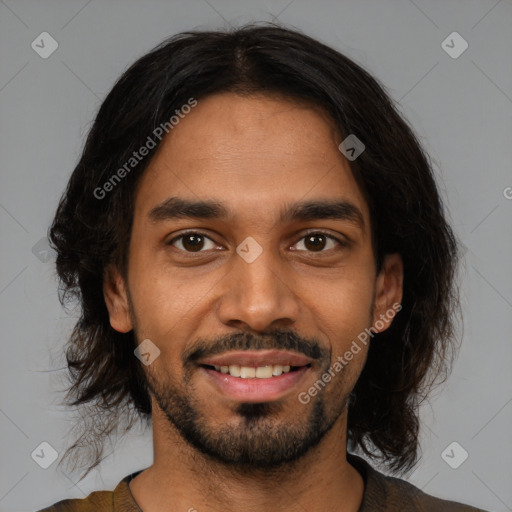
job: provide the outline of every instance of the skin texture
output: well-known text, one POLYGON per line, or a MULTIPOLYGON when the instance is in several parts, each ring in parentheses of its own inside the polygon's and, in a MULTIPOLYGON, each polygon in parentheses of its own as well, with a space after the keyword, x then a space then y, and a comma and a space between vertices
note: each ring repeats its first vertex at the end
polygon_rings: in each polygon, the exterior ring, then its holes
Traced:
POLYGON ((204 98, 166 137, 142 177, 137 190, 126 282, 113 266, 105 276, 104 291, 112 328, 124 333, 134 328, 138 342, 150 338, 160 349, 160 356, 144 369, 152 395, 154 464, 130 482, 131 493, 145 512, 194 509, 198 511, 325 510, 358 511, 365 488, 361 476, 346 460, 346 409, 349 395, 363 368, 367 352, 366 346, 306 405, 297 400, 298 392, 307 390, 349 348, 355 337, 382 317, 385 331, 391 321, 381 316, 402 298, 403 267, 399 255, 387 255, 381 272, 377 276, 372 248, 368 206, 338 146, 342 139, 326 115, 318 108, 264 95, 243 97, 229 92, 204 98), (227 346, 244 332, 252 349, 272 342, 272 332, 296 333, 299 347, 316 346, 320 354, 293 389, 267 404, 243 404, 222 394, 201 367, 182 360, 202 343, 208 347, 227 346), (349 220, 328 219, 279 222, 279 210, 300 200, 345 200, 357 206, 364 217, 364 229, 349 220), (171 219, 154 222, 148 212, 171 196, 194 200, 222 201, 232 213, 227 219, 171 219), (247 264, 235 250, 246 237, 253 237, 264 250, 256 260, 247 264), (185 239, 174 239, 188 229, 207 235, 200 252, 192 252, 185 239), (314 238, 317 248, 303 237, 321 231, 349 242, 347 248, 328 238, 314 238), (196 440, 185 439, 193 430, 196 440))

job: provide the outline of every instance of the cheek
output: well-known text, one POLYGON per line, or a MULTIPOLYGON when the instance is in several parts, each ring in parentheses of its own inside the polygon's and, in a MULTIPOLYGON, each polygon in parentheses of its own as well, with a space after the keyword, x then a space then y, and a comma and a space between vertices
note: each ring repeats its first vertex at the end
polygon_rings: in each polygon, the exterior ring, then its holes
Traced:
POLYGON ((314 293, 309 293, 307 304, 312 312, 313 320, 319 331, 323 332, 332 354, 331 365, 335 363, 338 357, 341 357, 344 368, 341 372, 349 379, 357 378, 363 367, 368 348, 368 344, 371 339, 365 330, 371 327, 374 290, 374 283, 370 272, 352 268, 337 279, 323 281, 321 285, 314 287, 314 293))
POLYGON ((332 332, 344 337, 348 335, 357 336, 365 327, 369 327, 374 297, 374 282, 368 273, 358 273, 356 269, 349 269, 340 278, 326 280, 309 287, 308 302, 315 316, 321 320, 319 325, 327 325, 332 332))
MULTIPOLYGON (((133 308, 140 324, 148 327, 163 328, 167 324, 171 324, 184 315, 193 306, 194 288, 194 282, 182 283, 176 279, 175 271, 166 264, 165 259, 154 254, 148 249, 136 251, 132 251, 131 255, 128 279, 133 308)), ((143 246, 143 241, 133 245, 143 246)))

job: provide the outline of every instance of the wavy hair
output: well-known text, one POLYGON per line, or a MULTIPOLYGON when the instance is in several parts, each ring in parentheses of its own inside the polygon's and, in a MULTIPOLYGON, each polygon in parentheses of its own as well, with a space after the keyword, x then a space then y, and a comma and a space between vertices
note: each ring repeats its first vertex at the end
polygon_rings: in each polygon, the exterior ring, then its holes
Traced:
POLYGON ((63 457, 86 468, 83 478, 103 459, 104 442, 123 425, 126 433, 139 419, 150 423, 151 401, 139 361, 132 355, 136 344, 133 332, 120 333, 111 328, 101 286, 107 266, 114 262, 125 276, 136 186, 159 143, 100 199, 97 191, 131 158, 158 126, 163 124, 192 97, 199 101, 208 95, 226 91, 249 95, 261 92, 310 103, 326 111, 343 137, 355 133, 367 149, 349 165, 369 205, 376 268, 379 272, 385 254, 400 253, 404 264, 402 309, 387 330, 374 336, 363 371, 350 398, 348 416, 348 438, 350 450, 361 451, 394 472, 405 472, 418 461, 419 438, 419 406, 433 387, 449 375, 458 344, 455 315, 460 309, 456 274, 459 256, 457 240, 448 223, 431 163, 411 128, 381 84, 363 68, 339 52, 299 32, 272 24, 250 25, 227 31, 189 31, 172 36, 135 62, 121 76, 99 108, 79 160, 62 197, 49 232, 50 243, 57 253, 56 266, 60 281, 59 298, 63 304, 78 303, 81 313, 65 349, 69 380, 65 403, 81 411, 81 420, 76 423, 76 440, 63 457))

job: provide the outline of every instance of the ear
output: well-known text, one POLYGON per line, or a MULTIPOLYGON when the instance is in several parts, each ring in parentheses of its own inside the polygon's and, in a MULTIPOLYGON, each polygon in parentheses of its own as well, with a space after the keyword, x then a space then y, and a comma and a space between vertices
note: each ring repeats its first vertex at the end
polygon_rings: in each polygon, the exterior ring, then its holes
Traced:
POLYGON ((373 314, 372 329, 375 332, 381 332, 386 330, 391 324, 394 317, 402 307, 401 304, 403 293, 403 264, 401 256, 398 253, 386 255, 380 272, 376 279, 375 302, 373 314))
POLYGON ((118 270, 114 265, 109 265, 104 272, 103 285, 103 292, 106 305, 109 313, 111 327, 119 332, 125 333, 130 331, 133 327, 130 311, 128 296, 124 280, 118 270))

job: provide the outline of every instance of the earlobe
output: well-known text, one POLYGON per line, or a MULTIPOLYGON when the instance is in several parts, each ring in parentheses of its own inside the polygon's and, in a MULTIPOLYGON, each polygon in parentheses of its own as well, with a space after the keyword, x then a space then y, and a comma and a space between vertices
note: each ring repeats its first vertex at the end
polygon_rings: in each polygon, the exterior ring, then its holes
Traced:
POLYGON ((385 255, 381 271, 377 277, 376 284, 374 312, 373 315, 373 330, 376 332, 381 332, 387 329, 391 324, 394 317, 401 308, 401 304, 403 293, 403 264, 401 256, 397 253, 385 255))
POLYGON ((109 265, 104 273, 103 284, 103 292, 106 305, 109 313, 110 323, 113 329, 119 332, 125 333, 130 331, 133 327, 130 312, 128 296, 125 283, 117 268, 113 265, 109 265))

